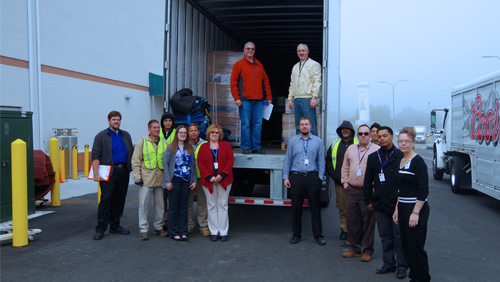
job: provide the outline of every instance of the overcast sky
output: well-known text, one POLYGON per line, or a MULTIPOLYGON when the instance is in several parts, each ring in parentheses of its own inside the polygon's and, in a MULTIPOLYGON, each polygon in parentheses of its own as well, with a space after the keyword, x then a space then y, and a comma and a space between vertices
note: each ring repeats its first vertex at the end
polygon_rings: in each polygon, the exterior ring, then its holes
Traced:
POLYGON ((361 82, 369 82, 370 105, 388 104, 392 110, 392 89, 390 85, 377 83, 381 81, 387 81, 393 84, 400 80, 409 80, 405 82, 400 82, 395 88, 396 114, 409 105, 427 111, 429 101, 431 109, 446 107, 451 103, 450 93, 453 87, 500 69, 500 58, 483 59, 484 55, 500 56, 500 0, 478 0, 474 1, 456 0, 349 0, 341 2, 341 118, 351 118, 357 108, 358 89, 356 85, 361 82))

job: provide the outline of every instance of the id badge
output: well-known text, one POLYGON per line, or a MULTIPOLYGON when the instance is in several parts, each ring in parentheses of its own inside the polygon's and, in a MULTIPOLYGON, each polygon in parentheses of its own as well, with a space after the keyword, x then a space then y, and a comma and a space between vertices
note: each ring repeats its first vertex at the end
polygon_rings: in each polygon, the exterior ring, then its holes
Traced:
POLYGON ((214 169, 218 169, 218 162, 214 162, 214 169))
POLYGON ((406 169, 409 169, 410 165, 410 164, 409 160, 408 163, 407 161, 404 168, 406 169))
POLYGON ((359 167, 356 171, 356 175, 359 176, 363 175, 362 174, 361 170, 359 167))
POLYGON ((183 173, 187 173, 187 169, 186 166, 182 166, 181 169, 183 173))
POLYGON ((307 166, 309 163, 309 159, 305 158, 307 159, 304 159, 304 164, 307 166))
POLYGON ((297 78, 297 87, 301 86, 300 85, 300 76, 298 80, 297 78))
POLYGON ((379 173, 379 178, 380 182, 384 182, 385 180, 385 178, 384 173, 379 173))

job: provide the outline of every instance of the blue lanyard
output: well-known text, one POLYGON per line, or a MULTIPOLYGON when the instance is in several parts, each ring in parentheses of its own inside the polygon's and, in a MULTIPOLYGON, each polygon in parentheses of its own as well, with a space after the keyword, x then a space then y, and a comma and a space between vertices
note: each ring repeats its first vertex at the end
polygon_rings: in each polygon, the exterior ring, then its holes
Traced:
POLYGON ((394 148, 394 149, 391 153, 387 158, 386 161, 382 164, 381 158, 378 150, 377 153, 381 166, 381 172, 383 172, 383 168, 388 161, 389 159, 392 155, 397 149, 398 148, 394 148))
POLYGON ((302 138, 303 144, 303 148, 305 153, 305 157, 306 159, 308 158, 307 153, 308 143, 309 139, 305 140, 302 138), (304 143, 305 141, 306 145, 304 147, 304 143))
POLYGON ((210 146, 211 151, 213 155, 214 156, 216 161, 218 160, 218 153, 219 145, 217 141, 217 147, 215 151, 212 149, 211 144, 209 144, 210 146))
POLYGON ((370 148, 372 144, 371 142, 370 145, 365 152, 362 157, 360 157, 359 144, 358 147, 358 158, 359 162, 358 166, 360 165, 363 159, 370 148))

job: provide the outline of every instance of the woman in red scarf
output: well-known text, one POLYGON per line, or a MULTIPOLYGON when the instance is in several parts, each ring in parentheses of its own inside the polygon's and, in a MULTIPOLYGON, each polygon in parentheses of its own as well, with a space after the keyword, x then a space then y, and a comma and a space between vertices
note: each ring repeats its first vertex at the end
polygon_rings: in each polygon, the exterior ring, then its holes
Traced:
POLYGON ((227 234, 229 225, 228 210, 228 199, 233 180, 233 175, 232 170, 234 162, 234 155, 231 147, 228 142, 222 141, 223 137, 223 133, 222 129, 219 125, 213 124, 207 128, 207 133, 209 142, 202 144, 198 153, 197 162, 201 177, 201 183, 207 199, 208 223, 211 235, 210 239, 214 242, 218 240, 219 234, 223 243, 228 240, 227 234))

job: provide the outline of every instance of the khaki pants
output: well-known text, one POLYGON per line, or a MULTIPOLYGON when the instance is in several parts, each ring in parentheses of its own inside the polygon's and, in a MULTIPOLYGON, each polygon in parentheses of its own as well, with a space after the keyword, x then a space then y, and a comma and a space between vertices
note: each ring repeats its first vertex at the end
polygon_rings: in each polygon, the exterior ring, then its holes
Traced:
POLYGON ((200 230, 208 230, 207 215, 207 203, 205 194, 202 187, 199 178, 195 190, 190 191, 188 206, 188 230, 194 229, 195 225, 193 210, 193 205, 195 193, 197 198, 198 216, 198 223, 200 226, 200 230))
POLYGON ((228 232, 229 225, 228 208, 228 199, 232 184, 227 186, 226 191, 219 183, 213 183, 213 192, 211 195, 207 187, 203 187, 207 200, 208 222, 209 227, 211 235, 227 236, 228 232))
POLYGON ((336 199, 336 205, 339 211, 340 227, 342 231, 347 232, 346 217, 346 201, 347 195, 346 191, 343 186, 344 185, 338 185, 335 181, 336 199))
POLYGON ((139 189, 139 208, 138 212, 139 222, 139 228, 141 233, 148 232, 149 228, 148 217, 148 211, 152 198, 153 200, 155 213, 154 224, 154 230, 162 230, 164 222, 163 219, 164 208, 163 197, 163 187, 152 187, 140 186, 139 189))

